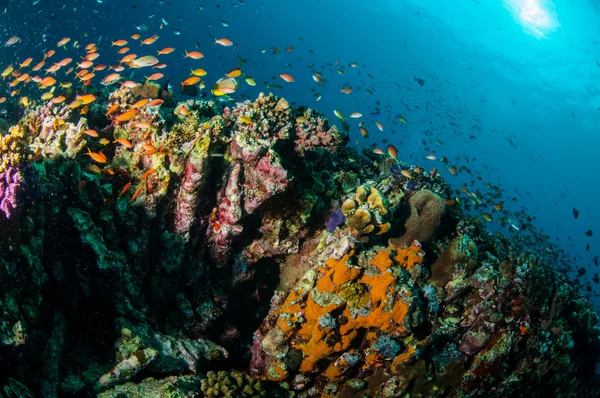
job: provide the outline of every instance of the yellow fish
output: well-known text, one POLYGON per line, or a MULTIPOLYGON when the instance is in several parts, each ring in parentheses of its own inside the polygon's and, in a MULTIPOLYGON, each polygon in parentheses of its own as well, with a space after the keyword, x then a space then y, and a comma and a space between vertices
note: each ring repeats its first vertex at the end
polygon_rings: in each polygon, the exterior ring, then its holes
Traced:
POLYGON ((239 117, 239 120, 244 124, 248 125, 253 124, 253 122, 251 118, 245 115, 243 115, 239 117))
POLYGON ((30 102, 28 97, 22 97, 20 100, 20 104, 26 107, 29 107, 30 103, 30 102))
POLYGON ((4 80, 7 77, 12 73, 14 69, 12 65, 9 65, 2 73, 1 75, 4 80))
POLYGON ((41 96, 41 98, 44 102, 45 101, 50 99, 53 98, 53 93, 51 92, 47 92, 45 93, 41 96))
POLYGON ((251 86, 256 86, 256 83, 254 79, 249 77, 245 79, 246 83, 251 86))
POLYGON ((487 213, 483 213, 482 216, 485 220, 489 222, 492 221, 492 217, 491 215, 487 213))
POLYGON ((195 76, 200 77, 207 75, 207 73, 204 69, 198 68, 196 69, 192 69, 191 71, 191 75, 195 76))

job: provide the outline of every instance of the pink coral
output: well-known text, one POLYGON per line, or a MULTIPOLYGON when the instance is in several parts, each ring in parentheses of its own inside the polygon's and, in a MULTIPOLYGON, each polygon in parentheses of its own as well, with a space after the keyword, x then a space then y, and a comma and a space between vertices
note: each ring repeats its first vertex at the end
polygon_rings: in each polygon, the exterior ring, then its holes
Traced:
POLYGON ((22 190, 21 184, 22 182, 22 178, 19 170, 15 167, 10 167, 5 171, 0 174, 0 210, 6 219, 10 219, 18 216, 19 210, 19 196, 22 190))

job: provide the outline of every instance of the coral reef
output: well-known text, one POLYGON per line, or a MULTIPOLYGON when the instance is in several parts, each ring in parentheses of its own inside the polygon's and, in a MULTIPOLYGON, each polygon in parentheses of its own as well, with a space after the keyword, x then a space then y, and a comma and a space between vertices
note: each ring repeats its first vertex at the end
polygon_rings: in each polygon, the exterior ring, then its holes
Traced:
POLYGON ((1 391, 8 396, 192 397, 265 396, 297 397, 498 396, 594 396, 599 391, 592 374, 600 357, 598 318, 574 282, 516 242, 486 230, 455 205, 447 205, 453 192, 437 173, 347 146, 348 138, 314 109, 294 108, 284 99, 269 95, 224 108, 212 101, 194 100, 176 103, 167 87, 147 84, 110 91, 109 87, 95 91, 84 110, 80 101, 34 105, 0 137, 0 360, 5 370, 0 376, 1 391))

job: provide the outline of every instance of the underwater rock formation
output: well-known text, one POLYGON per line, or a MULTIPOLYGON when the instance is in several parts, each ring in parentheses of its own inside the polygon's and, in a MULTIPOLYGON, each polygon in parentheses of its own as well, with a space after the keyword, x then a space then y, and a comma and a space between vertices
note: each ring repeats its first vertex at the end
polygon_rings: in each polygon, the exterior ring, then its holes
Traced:
POLYGON ((531 253, 516 251, 511 242, 487 231, 456 204, 445 204, 452 191, 437 173, 347 147, 348 138, 314 109, 294 108, 284 99, 267 94, 225 109, 210 101, 192 100, 179 104, 158 85, 97 91, 87 115, 75 115, 67 106, 50 102, 28 110, 1 138, 0 157, 0 359, 7 371, 0 375, 1 391, 8 396, 224 396, 338 397, 455 396, 568 396, 598 393, 591 376, 600 357, 598 318, 573 282, 531 253))

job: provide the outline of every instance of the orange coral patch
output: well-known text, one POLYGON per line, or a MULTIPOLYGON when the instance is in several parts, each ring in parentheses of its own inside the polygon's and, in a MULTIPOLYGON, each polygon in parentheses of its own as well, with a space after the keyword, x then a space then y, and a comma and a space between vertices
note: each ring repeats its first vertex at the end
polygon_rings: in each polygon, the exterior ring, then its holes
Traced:
POLYGON ((388 269, 393 265, 393 261, 390 258, 390 252, 386 250, 382 250, 377 253, 377 255, 368 263, 376 267, 381 271, 384 271, 388 269))
POLYGON ((416 264, 422 264, 422 251, 420 247, 413 244, 411 247, 403 249, 398 249, 396 256, 394 257, 394 261, 402 265, 405 269, 409 270, 416 264))

